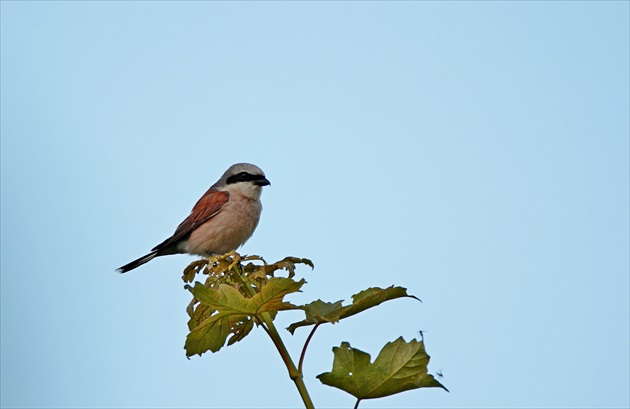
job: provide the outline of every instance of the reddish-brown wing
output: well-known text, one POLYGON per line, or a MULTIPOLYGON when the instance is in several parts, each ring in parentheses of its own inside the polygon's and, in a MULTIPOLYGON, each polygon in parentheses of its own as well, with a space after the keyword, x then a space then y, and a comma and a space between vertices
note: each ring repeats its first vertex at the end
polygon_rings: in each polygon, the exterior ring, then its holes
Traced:
POLYGON ((153 250, 160 252, 171 246, 176 245, 179 241, 188 237, 192 231, 210 219, 217 214, 228 200, 229 196, 228 192, 218 191, 211 188, 202 196, 192 209, 191 213, 177 228, 173 236, 156 246, 153 250))

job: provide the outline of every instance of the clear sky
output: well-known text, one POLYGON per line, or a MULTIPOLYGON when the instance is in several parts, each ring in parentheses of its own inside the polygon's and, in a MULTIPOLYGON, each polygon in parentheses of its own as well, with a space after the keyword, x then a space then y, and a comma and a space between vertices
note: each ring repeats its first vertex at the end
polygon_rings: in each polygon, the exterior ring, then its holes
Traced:
MULTIPOLYGON (((401 285, 424 301, 398 300, 333 326, 320 327, 305 362, 306 382, 317 407, 352 407, 354 399, 320 383, 314 376, 332 369, 332 348, 344 341, 375 356, 384 344, 402 335, 409 341, 423 329, 432 372, 441 371, 449 391, 423 389, 360 404, 362 408, 571 407, 608 408, 629 407, 629 3, 624 1, 438 2, 98 2, 1 1, 1 402, 2 407, 299 407, 302 403, 266 333, 257 330, 238 345, 187 360, 184 351, 189 293, 182 288, 181 271, 194 258, 182 255, 159 258, 126 276, 113 271, 170 236, 198 198, 233 162, 252 162, 262 167, 273 184, 263 194, 264 211, 256 234, 241 250, 274 261, 288 255, 312 258, 317 268, 298 270, 309 282, 290 302, 345 299, 369 286, 401 285)), ((308 331, 298 330, 293 338, 286 332, 287 347, 297 355, 308 331)), ((279 317, 280 328, 303 318, 298 311, 279 317)))

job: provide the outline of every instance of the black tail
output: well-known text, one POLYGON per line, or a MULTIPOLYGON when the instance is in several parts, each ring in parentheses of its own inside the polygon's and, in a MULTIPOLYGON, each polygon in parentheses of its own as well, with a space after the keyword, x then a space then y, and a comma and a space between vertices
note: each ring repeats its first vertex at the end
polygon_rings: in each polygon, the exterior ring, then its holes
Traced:
POLYGON ((155 250, 150 253, 121 267, 116 270, 117 272, 121 273, 125 273, 138 267, 146 263, 154 258, 158 255, 158 252, 159 251, 155 250))

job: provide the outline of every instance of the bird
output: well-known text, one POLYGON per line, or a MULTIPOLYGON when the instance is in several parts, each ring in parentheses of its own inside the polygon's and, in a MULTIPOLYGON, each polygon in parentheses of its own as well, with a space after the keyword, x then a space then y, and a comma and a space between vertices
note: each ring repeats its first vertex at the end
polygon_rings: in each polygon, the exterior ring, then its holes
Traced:
POLYGON ((176 229, 173 235, 154 247, 151 252, 117 269, 118 273, 126 273, 146 263, 159 256, 178 254, 189 254, 207 257, 214 255, 221 255, 235 250, 244 244, 252 235, 259 222, 262 209, 262 204, 260 199, 263 187, 271 184, 259 167, 249 163, 238 163, 229 167, 216 183, 212 185, 196 203, 188 216, 176 229))

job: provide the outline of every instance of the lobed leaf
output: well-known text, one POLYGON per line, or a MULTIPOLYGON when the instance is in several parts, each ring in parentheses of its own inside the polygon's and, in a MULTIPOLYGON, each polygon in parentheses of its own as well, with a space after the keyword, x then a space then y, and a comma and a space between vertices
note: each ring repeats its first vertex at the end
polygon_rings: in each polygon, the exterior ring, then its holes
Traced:
POLYGON ((231 331, 232 335, 229 339, 227 344, 228 346, 240 341, 253 329, 254 320, 250 317, 246 317, 246 318, 236 323, 233 327, 231 331))
POLYGON ((285 295, 298 291, 305 282, 303 279, 297 282, 289 278, 270 278, 259 292, 250 298, 243 295, 239 289, 227 284, 221 284, 216 288, 210 288, 198 282, 190 290, 193 294, 195 300, 199 302, 193 310, 188 324, 190 332, 186 339, 185 348, 187 356, 204 353, 208 351, 217 352, 227 343, 231 345, 243 339, 252 330, 255 316, 264 312, 269 312, 273 317, 278 311, 297 308, 283 299, 285 295))
POLYGON ((419 300, 417 297, 407 294, 406 288, 391 286, 385 289, 374 287, 364 290, 352 296, 353 302, 347 306, 342 306, 342 301, 338 301, 334 303, 330 303, 319 300, 313 302, 299 307, 305 311, 306 319, 292 324, 287 329, 293 334, 297 328, 326 322, 335 323, 342 319, 349 317, 376 306, 386 301, 398 298, 405 297, 413 298, 419 300))
MULTIPOLYGON (((219 351, 225 344, 227 338, 231 333, 235 333, 234 329, 243 321, 250 318, 243 315, 237 315, 225 313, 219 313, 208 318, 192 330, 191 330, 186 339, 185 345, 186 355, 189 357, 196 354, 200 355, 209 350, 213 352, 219 351)), ((242 339, 244 335, 237 339, 238 340, 242 339)))
POLYGON ((194 308, 190 314, 190 319, 188 323, 189 330, 193 330, 206 320, 212 316, 216 311, 215 309, 206 305, 202 304, 197 304, 194 308))
POLYGON ((298 282, 288 278, 279 277, 270 279, 267 284, 262 287, 259 293, 250 298, 246 298, 240 291, 232 286, 225 284, 219 285, 217 289, 211 289, 198 282, 195 285, 191 290, 195 298, 202 304, 206 305, 215 309, 221 313, 255 315, 264 312, 274 312, 287 309, 297 308, 289 303, 283 302, 283 297, 290 293, 297 292, 305 282, 304 278, 298 282))
POLYGON ((349 343, 343 342, 340 347, 333 347, 334 359, 332 371, 320 374, 316 377, 324 384, 346 391, 358 399, 372 399, 387 396, 408 390, 426 387, 440 387, 448 391, 442 384, 429 374, 427 368, 430 358, 426 353, 423 341, 418 341, 414 339, 408 343, 401 337, 395 341, 387 343, 380 352, 374 363, 370 363, 370 355, 357 349, 351 348, 349 343))

